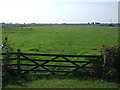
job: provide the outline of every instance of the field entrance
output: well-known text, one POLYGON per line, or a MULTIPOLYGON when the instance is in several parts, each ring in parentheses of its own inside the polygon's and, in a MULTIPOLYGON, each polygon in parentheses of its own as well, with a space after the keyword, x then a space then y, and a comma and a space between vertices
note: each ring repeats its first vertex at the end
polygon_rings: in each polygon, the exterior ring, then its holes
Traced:
MULTIPOLYGON (((50 54, 37 54, 27 53, 23 53, 19 50, 15 53, 10 53, 8 54, 13 55, 14 58, 9 58, 9 60, 12 60, 10 64, 7 66, 12 66, 14 70, 18 71, 19 73, 24 74, 31 72, 35 72, 40 74, 40 72, 43 73, 50 73, 54 74, 59 73, 67 74, 72 73, 86 73, 88 74, 95 73, 93 72, 99 68, 94 66, 101 63, 100 62, 101 56, 97 55, 66 55, 50 54)), ((1 54, 4 55, 8 55, 5 53, 1 54)))

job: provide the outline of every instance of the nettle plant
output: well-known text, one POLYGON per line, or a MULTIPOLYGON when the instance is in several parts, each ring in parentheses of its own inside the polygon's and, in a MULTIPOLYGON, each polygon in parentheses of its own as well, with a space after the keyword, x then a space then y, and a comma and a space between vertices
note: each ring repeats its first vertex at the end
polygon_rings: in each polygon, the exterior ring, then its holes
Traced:
POLYGON ((8 37, 5 37, 3 41, 3 47, 2 52, 5 53, 9 53, 13 51, 13 50, 10 46, 10 40, 9 42, 8 37))
POLYGON ((8 37, 5 37, 3 41, 2 53, 6 53, 6 55, 3 55, 2 66, 2 72, 3 84, 7 83, 11 81, 10 78, 13 78, 11 77, 15 76, 16 72, 15 74, 15 71, 14 71, 12 66, 8 66, 10 63, 11 65, 11 60, 9 59, 13 56, 8 53, 12 53, 13 52, 13 48, 11 46, 10 41, 8 41, 8 37))
POLYGON ((6 66, 12 62, 9 60, 11 56, 12 57, 9 53, 13 52, 13 49, 10 44, 10 41, 8 41, 8 37, 5 37, 3 41, 3 44, 2 53, 6 53, 6 55, 3 55, 3 59, 5 60, 2 61, 3 65, 3 70, 8 71, 9 71, 10 66, 9 68, 9 66, 6 66))

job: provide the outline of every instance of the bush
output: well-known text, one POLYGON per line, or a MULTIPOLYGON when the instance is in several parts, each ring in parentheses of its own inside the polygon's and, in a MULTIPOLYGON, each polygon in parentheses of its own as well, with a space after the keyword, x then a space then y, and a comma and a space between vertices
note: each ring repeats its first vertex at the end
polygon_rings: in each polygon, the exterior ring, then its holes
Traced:
POLYGON ((7 65, 11 64, 11 63, 10 59, 9 61, 10 57, 12 57, 9 53, 13 52, 13 49, 11 48, 10 41, 9 42, 7 37, 6 36, 3 42, 3 46, 2 51, 4 53, 8 53, 5 55, 3 55, 3 59, 4 59, 2 62, 3 66, 2 64, 2 72, 3 84, 7 83, 12 80, 11 79, 11 78, 16 75, 16 74, 12 67, 7 65))
POLYGON ((2 62, 3 63, 3 70, 5 70, 5 71, 9 71, 10 68, 12 67, 6 66, 12 62, 9 60, 11 56, 12 57, 12 55, 10 55, 9 53, 12 53, 13 52, 13 48, 11 48, 10 41, 8 41, 8 37, 5 37, 4 41, 3 41, 3 48, 2 51, 3 53, 8 53, 6 55, 3 55, 3 58, 4 60, 2 62), (8 69, 8 70, 7 70, 8 69))
POLYGON ((119 61, 120 57, 120 45, 115 45, 117 46, 103 46, 102 51, 102 55, 104 59, 103 60, 105 68, 105 73, 106 77, 114 80, 119 80, 120 82, 120 77, 119 79, 120 73, 120 59, 119 61))

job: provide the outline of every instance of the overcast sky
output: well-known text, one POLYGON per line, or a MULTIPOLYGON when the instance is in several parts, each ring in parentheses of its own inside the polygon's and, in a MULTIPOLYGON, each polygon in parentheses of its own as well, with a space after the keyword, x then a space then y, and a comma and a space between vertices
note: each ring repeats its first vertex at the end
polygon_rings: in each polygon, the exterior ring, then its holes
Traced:
POLYGON ((0 17, 0 22, 13 23, 51 23, 78 23, 95 22, 100 22, 104 23, 109 22, 118 22, 118 0, 0 0, 0 12, 1 10, 0 17))

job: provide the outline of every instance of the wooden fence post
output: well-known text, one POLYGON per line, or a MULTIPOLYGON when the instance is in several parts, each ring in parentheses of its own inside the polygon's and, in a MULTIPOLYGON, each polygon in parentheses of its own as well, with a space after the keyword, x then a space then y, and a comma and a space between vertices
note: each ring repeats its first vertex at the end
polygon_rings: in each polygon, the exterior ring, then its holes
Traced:
POLYGON ((106 75, 104 74, 106 74, 105 70, 106 64, 106 55, 104 53, 103 58, 103 77, 104 79, 106 75))
POLYGON ((19 74, 20 72, 20 49, 17 49, 17 68, 19 74))

